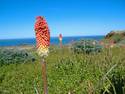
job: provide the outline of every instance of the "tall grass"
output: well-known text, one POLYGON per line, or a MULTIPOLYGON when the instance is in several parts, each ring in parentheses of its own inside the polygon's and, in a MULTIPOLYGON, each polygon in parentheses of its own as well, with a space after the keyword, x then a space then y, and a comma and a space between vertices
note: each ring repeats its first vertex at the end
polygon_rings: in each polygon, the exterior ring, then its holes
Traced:
MULTIPOLYGON (((58 46, 54 46, 50 48, 50 53, 48 57, 46 58, 47 62, 47 68, 48 86, 49 94, 124 94, 125 92, 125 58, 124 53, 125 55, 125 49, 123 48, 112 48, 104 49, 99 53, 91 54, 79 53, 74 53, 68 48, 70 47, 63 47, 61 50, 58 46)), ((42 94, 43 87, 42 84, 41 71, 40 58, 36 55, 35 51, 32 51, 32 54, 35 55, 35 62, 33 63, 32 64, 30 60, 29 63, 14 64, 4 65, 0 67, 0 94, 38 94, 36 93, 42 94)))

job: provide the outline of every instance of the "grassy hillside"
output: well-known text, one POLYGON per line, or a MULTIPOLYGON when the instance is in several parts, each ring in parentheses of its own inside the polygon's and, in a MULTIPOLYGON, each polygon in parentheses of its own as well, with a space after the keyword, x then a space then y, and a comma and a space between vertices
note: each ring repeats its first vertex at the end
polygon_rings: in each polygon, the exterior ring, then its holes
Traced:
POLYGON ((106 42, 110 42, 108 43, 113 42, 115 43, 118 44, 120 43, 125 44, 125 30, 120 30, 122 31, 118 30, 120 31, 112 31, 106 35, 104 41, 106 42))
MULTIPOLYGON (((50 48, 50 53, 46 60, 47 60, 47 70, 48 84, 48 88, 49 94, 125 94, 125 49, 123 48, 102 49, 102 51, 98 53, 87 54, 83 53, 73 53, 70 48, 66 46, 61 49, 56 46, 54 46, 50 48)), ((20 62, 19 60, 15 63, 5 64, 7 62, 3 61, 0 61, 0 63, 4 63, 0 66, 0 94, 38 94, 36 93, 38 90, 39 94, 42 94, 43 87, 42 83, 41 70, 40 58, 36 55, 36 53, 34 49, 26 50, 23 49, 28 55, 30 57, 30 56, 34 58, 34 60, 33 61, 29 59, 27 62, 25 59, 29 57, 23 57, 24 59, 20 62)), ((12 56, 10 61, 14 61, 13 60, 12 56)), ((4 49, 3 47, 2 50, 4 49)))

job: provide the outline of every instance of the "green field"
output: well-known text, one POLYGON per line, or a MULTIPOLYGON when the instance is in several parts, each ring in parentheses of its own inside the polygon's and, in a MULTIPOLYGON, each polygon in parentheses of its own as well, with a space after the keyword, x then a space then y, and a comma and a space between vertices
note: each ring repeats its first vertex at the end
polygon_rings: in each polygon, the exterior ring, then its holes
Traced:
MULTIPOLYGON (((125 48, 113 47, 115 48, 106 48, 108 49, 103 48, 101 52, 97 53, 88 54, 82 53, 73 53, 69 47, 67 46, 63 47, 62 49, 57 46, 52 46, 51 48, 50 46, 50 51, 49 55, 46 59, 47 63, 48 91, 49 94, 125 94, 125 48)), ((34 48, 30 48, 32 49, 23 49, 28 55, 24 56, 23 59, 20 58, 13 55, 14 59, 16 57, 15 63, 13 63, 13 58, 10 58, 10 60, 1 54, 1 55, 0 59, 0 94, 43 94, 43 89, 41 67, 41 62, 40 64, 41 59, 37 55, 34 48), (27 59, 26 61, 24 60, 27 59), (8 62, 7 64, 5 63, 8 62)), ((0 54, 2 50, 6 48, 1 48, 0 52, 0 54)), ((11 50, 13 49, 9 49, 7 50, 11 50)), ((3 53, 5 53, 4 50, 3 53)))

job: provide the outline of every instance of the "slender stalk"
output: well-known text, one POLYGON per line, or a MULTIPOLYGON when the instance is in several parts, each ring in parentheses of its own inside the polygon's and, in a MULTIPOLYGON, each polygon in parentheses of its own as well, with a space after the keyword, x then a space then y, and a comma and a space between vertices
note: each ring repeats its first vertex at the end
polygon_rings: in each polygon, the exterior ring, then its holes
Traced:
POLYGON ((60 48, 62 48, 62 40, 60 40, 60 48))
POLYGON ((48 94, 47 84, 47 80, 46 67, 46 63, 43 58, 41 63, 42 67, 42 76, 43 82, 44 94, 48 94))

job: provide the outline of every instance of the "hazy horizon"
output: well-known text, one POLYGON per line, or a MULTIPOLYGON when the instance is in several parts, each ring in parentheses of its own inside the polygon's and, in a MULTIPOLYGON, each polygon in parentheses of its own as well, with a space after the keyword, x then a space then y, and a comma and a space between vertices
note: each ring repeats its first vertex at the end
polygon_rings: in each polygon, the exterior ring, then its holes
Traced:
MULTIPOLYGON (((65 37, 102 37, 106 35, 86 35, 82 36, 79 35, 75 36, 62 36, 65 37)), ((6 38, 4 39, 0 38, 0 40, 5 40, 8 39, 6 40, 11 39, 35 39, 35 37, 26 37, 22 38, 18 37, 19 38, 6 38)), ((58 36, 49 36, 52 38, 58 38, 58 36)))

